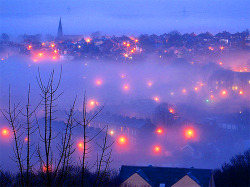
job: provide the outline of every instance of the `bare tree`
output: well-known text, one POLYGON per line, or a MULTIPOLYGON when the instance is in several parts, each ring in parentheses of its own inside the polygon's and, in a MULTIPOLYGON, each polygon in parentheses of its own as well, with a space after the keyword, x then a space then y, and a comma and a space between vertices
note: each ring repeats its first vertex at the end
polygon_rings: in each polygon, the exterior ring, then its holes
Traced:
POLYGON ((21 130, 22 126, 18 121, 17 123, 17 118, 21 112, 21 110, 19 110, 19 104, 17 105, 14 104, 13 109, 11 106, 11 96, 10 85, 9 87, 9 99, 8 110, 2 109, 4 110, 0 110, 3 115, 8 122, 9 125, 12 130, 14 138, 14 144, 13 149, 14 153, 14 157, 11 157, 12 160, 17 164, 20 174, 20 179, 21 177, 20 184, 22 186, 24 186, 24 174, 23 161, 22 156, 23 142, 21 139, 21 137, 23 133, 20 133, 20 128, 21 130))
POLYGON ((56 163, 53 159, 52 140, 56 137, 52 137, 52 122, 56 119, 53 117, 56 110, 53 108, 57 105, 54 104, 56 100, 60 97, 61 93, 57 96, 57 92, 60 84, 62 72, 62 67, 61 69, 60 76, 58 81, 55 87, 54 86, 54 69, 52 72, 48 81, 46 85, 44 85, 42 80, 41 77, 39 69, 38 70, 39 76, 37 79, 38 83, 42 93, 40 94, 42 98, 43 102, 44 110, 44 135, 42 135, 40 129, 39 124, 38 126, 41 139, 44 144, 45 152, 45 160, 41 154, 41 153, 39 145, 38 144, 37 150, 38 156, 41 164, 44 169, 45 167, 46 178, 46 182, 48 186, 51 186, 53 181, 57 174, 58 170, 60 164, 62 159, 60 158, 64 155, 61 155, 58 162, 55 167, 56 169, 53 174, 53 163, 56 163))
MULTIPOLYGON (((74 117, 73 119, 75 105, 76 101, 76 97, 70 111, 70 113, 66 115, 68 115, 67 123, 65 123, 65 132, 62 136, 62 143, 61 141, 62 146, 61 147, 58 143, 58 147, 57 147, 61 155, 60 158, 59 163, 62 162, 61 166, 60 167, 60 173, 58 181, 58 185, 62 185, 64 181, 65 178, 69 172, 70 168, 70 164, 72 154, 75 152, 75 148, 73 148, 74 141, 73 143, 72 138, 72 130, 75 126, 74 125, 74 117)), ((56 169, 56 171, 59 170, 59 164, 56 169)))
POLYGON ((83 118, 82 122, 78 122, 77 120, 78 125, 84 126, 83 127, 83 139, 84 137, 83 144, 83 151, 81 163, 81 183, 83 187, 84 185, 84 183, 85 179, 84 179, 86 171, 87 166, 86 155, 88 154, 91 147, 87 147, 88 144, 92 141, 102 132, 105 127, 98 132, 94 135, 92 137, 88 137, 88 135, 87 128, 91 121, 102 111, 103 107, 94 114, 91 118, 87 118, 87 102, 86 93, 84 94, 83 107, 83 114, 82 118, 83 118))
POLYGON ((112 149, 110 149, 114 142, 114 140, 112 143, 108 144, 108 139, 107 141, 108 135, 108 128, 107 126, 105 137, 104 137, 102 145, 101 145, 97 143, 97 144, 101 149, 101 155, 99 160, 98 157, 98 153, 97 156, 97 169, 96 173, 97 173, 96 179, 94 185, 95 186, 100 186, 102 185, 104 181, 103 180, 107 175, 107 173, 109 169, 110 164, 112 161, 111 159, 112 149))
POLYGON ((30 83, 29 85, 28 94, 27 98, 26 113, 23 113, 20 111, 26 119, 26 123, 25 121, 26 127, 25 127, 27 134, 27 138, 26 136, 25 140, 27 143, 27 147, 26 164, 26 185, 29 186, 30 181, 29 177, 30 175, 30 171, 32 171, 32 167, 33 165, 31 163, 31 158, 33 154, 31 155, 30 151, 31 147, 31 145, 30 136, 35 132, 36 128, 34 130, 35 125, 32 126, 33 121, 34 123, 34 118, 33 120, 31 119, 36 110, 40 104, 41 102, 36 106, 34 110, 30 111, 30 83))

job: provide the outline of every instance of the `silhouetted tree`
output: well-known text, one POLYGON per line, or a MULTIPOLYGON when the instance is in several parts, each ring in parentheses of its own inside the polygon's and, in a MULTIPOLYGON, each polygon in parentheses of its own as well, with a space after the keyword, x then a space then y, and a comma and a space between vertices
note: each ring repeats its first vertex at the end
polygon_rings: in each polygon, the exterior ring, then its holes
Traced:
POLYGON ((250 186, 250 149, 248 150, 242 154, 237 155, 232 158, 231 159, 229 163, 226 163, 222 165, 221 169, 216 170, 214 174, 214 177, 216 186, 224 187, 246 187, 250 186))

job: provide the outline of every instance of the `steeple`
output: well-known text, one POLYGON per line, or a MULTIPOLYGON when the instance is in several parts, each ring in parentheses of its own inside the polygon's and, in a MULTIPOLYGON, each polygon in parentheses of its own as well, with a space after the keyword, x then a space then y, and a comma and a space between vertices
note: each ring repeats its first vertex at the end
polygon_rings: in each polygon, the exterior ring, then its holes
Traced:
POLYGON ((63 36, 63 32, 62 28, 61 17, 60 19, 58 29, 57 38, 61 39, 63 36))

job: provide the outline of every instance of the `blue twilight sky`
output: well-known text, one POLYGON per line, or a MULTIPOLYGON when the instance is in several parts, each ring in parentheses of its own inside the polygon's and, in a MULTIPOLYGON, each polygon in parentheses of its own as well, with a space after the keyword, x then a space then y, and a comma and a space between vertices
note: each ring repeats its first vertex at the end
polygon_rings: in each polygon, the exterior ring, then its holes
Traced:
POLYGON ((186 32, 195 32, 197 33, 209 31, 213 33, 225 30, 232 32, 243 31, 250 26, 250 0, 0 0, 0 33, 5 32, 13 36, 26 33, 29 34, 34 34, 38 33, 45 34, 49 33, 55 35, 57 31, 58 23, 60 16, 62 19, 64 34, 79 34, 88 35, 95 31, 101 31, 102 34, 131 34, 136 35, 144 33, 150 34, 154 33, 159 34, 165 33, 174 30, 178 30, 183 33, 186 32))

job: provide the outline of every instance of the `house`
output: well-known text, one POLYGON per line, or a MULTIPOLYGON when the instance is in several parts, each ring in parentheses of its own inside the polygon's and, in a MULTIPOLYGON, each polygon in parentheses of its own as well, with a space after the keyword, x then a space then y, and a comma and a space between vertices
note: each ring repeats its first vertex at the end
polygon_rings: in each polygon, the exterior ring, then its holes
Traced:
POLYGON ((183 168, 158 167, 148 166, 126 166, 122 165, 120 172, 120 176, 122 180, 121 187, 129 186, 130 187, 142 187, 140 186, 147 187, 187 187, 213 187, 215 186, 213 178, 212 170, 208 169, 183 168))

